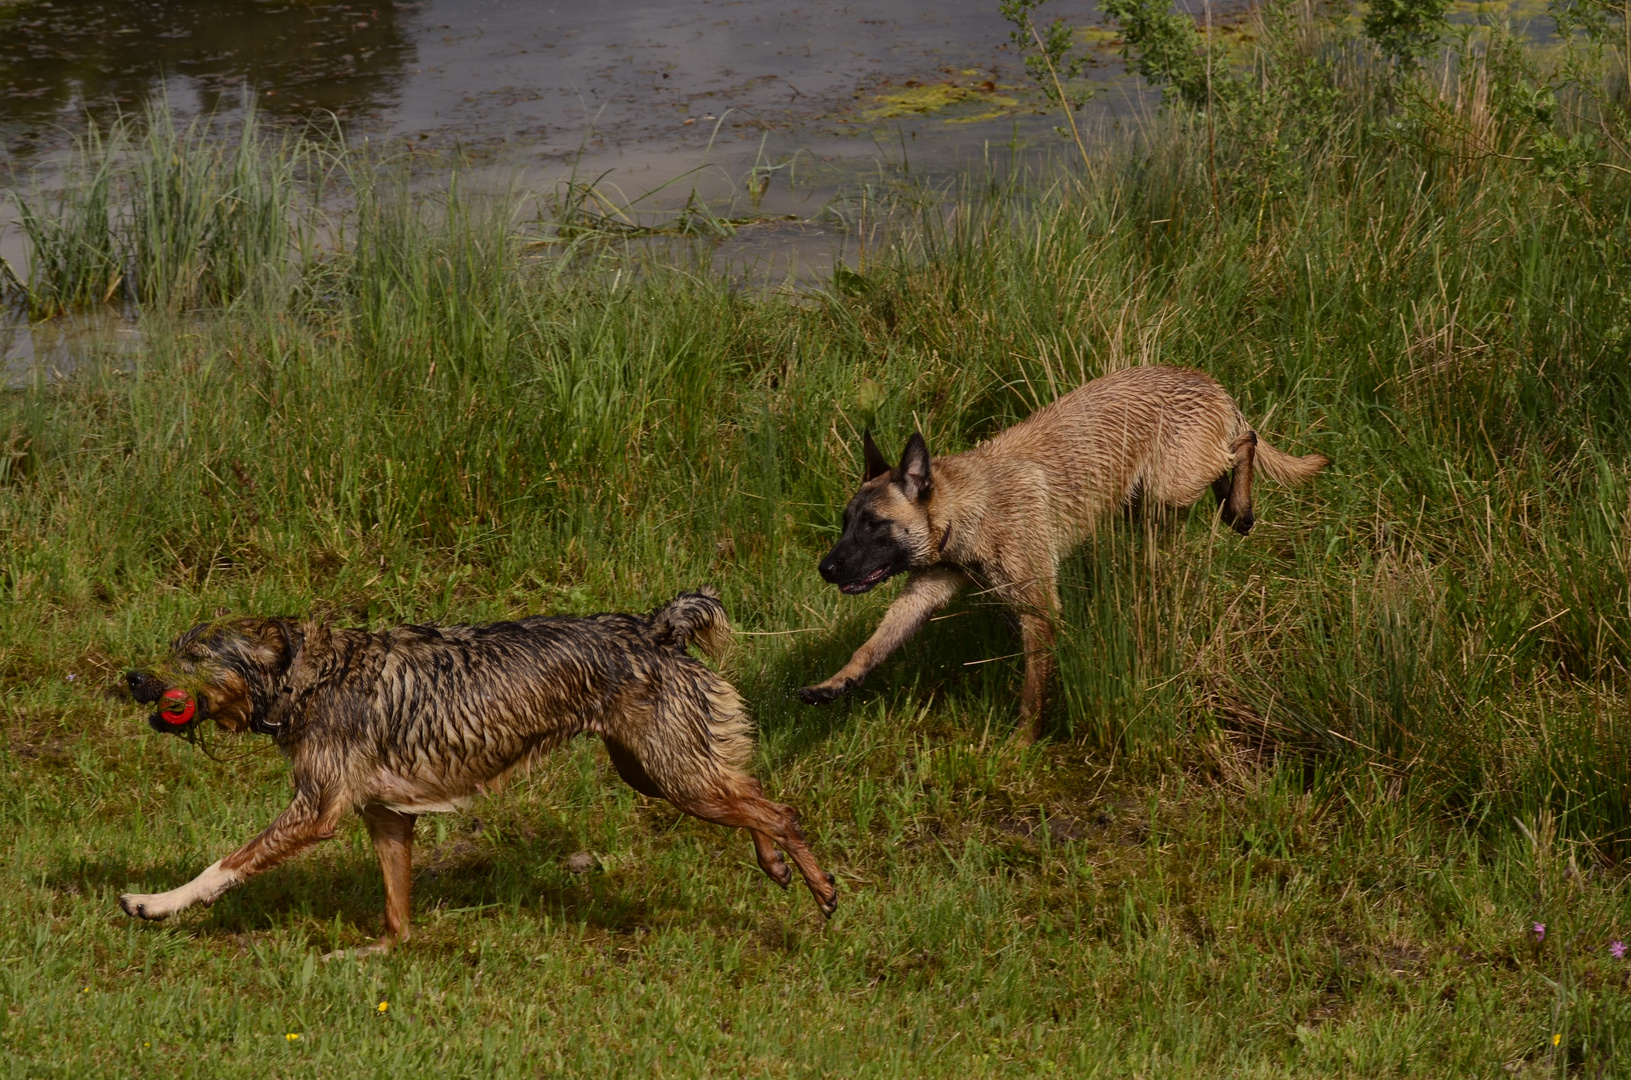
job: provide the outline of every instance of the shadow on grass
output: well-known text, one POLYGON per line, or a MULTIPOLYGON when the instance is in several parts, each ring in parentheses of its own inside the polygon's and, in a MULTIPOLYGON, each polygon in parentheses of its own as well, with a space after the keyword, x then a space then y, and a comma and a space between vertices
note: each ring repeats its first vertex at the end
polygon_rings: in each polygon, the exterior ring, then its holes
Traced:
MULTIPOLYGON (((567 924, 575 924, 619 934, 666 921, 659 913, 685 907, 678 884, 633 866, 631 874, 569 874, 562 865, 563 855, 579 847, 567 822, 550 823, 531 836, 505 836, 497 840, 460 838, 417 847, 413 888, 413 923, 421 928, 433 923, 439 913, 458 913, 486 908, 531 909, 567 924)), ((326 851, 321 846, 232 889, 206 912, 201 908, 163 923, 188 925, 197 937, 231 936, 299 922, 356 927, 369 934, 380 931, 384 907, 383 880, 371 851, 357 852, 342 837, 326 851)), ((60 862, 45 875, 44 884, 56 890, 115 895, 125 891, 164 891, 191 881, 203 868, 198 862, 171 858, 139 865, 111 853, 98 858, 60 862)))
POLYGON ((949 698, 964 713, 994 703, 1011 702, 1016 717, 1022 665, 1017 621, 1008 608, 985 597, 960 598, 869 675, 864 683, 832 704, 807 706, 797 697, 798 688, 822 681, 840 668, 875 629, 884 607, 855 610, 836 621, 830 633, 800 637, 744 676, 742 690, 754 708, 758 725, 783 759, 801 756, 852 727, 859 712, 886 698, 892 709, 914 713, 925 704, 949 698))

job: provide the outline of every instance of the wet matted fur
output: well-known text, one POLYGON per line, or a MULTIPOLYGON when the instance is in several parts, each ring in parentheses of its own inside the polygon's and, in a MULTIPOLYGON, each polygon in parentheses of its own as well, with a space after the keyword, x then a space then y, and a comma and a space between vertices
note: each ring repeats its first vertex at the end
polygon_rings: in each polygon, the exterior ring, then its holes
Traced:
POLYGON ((891 467, 867 434, 864 440, 866 479, 845 510, 842 537, 818 566, 822 577, 849 594, 863 593, 901 571, 911 576, 872 636, 831 679, 799 691, 806 703, 825 703, 850 690, 969 584, 977 582, 1018 610, 1026 661, 1018 738, 1027 743, 1038 738, 1053 662, 1059 561, 1115 512, 1137 500, 1158 507, 1181 508, 1195 504, 1209 488, 1218 498, 1221 517, 1243 535, 1254 526, 1251 487, 1255 471, 1286 484, 1307 479, 1330 463, 1322 454, 1297 457, 1280 452, 1258 437, 1228 393, 1210 375, 1169 365, 1127 368, 1086 383, 968 452, 931 460, 922 434, 913 433, 898 466, 891 467))
POLYGON ((332 836, 343 813, 356 809, 369 829, 386 882, 385 932, 371 952, 408 939, 412 834, 418 814, 451 810, 496 787, 525 760, 585 732, 601 736, 620 775, 634 788, 709 822, 750 830, 760 867, 784 888, 792 879, 778 846, 794 861, 825 915, 836 909, 836 887, 808 850, 795 810, 765 799, 759 783, 742 769, 752 751, 751 723, 733 686, 686 651, 690 643, 714 653, 731 632, 716 591, 707 588, 680 596, 648 617, 625 614, 531 618, 480 626, 403 626, 372 633, 284 619, 242 618, 198 626, 175 640, 169 662, 153 672, 131 671, 127 677, 136 701, 177 707, 150 717, 155 729, 180 731, 209 719, 230 732, 250 730, 270 735, 293 764, 295 799, 261 834, 170 893, 121 896, 125 913, 155 920, 219 897, 225 890, 332 836))

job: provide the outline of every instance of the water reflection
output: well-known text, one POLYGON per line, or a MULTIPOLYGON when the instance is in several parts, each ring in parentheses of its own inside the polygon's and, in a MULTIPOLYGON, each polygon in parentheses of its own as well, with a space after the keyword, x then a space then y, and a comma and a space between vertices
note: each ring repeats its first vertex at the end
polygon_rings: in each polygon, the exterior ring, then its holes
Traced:
POLYGON ((276 117, 307 116, 324 109, 344 117, 380 113, 392 106, 415 55, 416 6, 386 2, 320 3, 256 0, 25 0, 0 6, 0 137, 9 155, 25 156, 42 141, 58 141, 57 127, 83 111, 105 120, 118 110, 137 111, 158 86, 183 87, 195 97, 183 107, 205 112, 237 104, 243 85, 271 88, 261 99, 262 111, 276 117))
MULTIPOLYGON (((772 277, 822 275, 842 253, 830 206, 844 192, 902 181, 940 183, 963 172, 1072 150, 1058 135, 1059 118, 1028 80, 995 0, 796 0, 786 5, 727 0, 635 0, 573 5, 551 0, 0 0, 0 211, 0 257, 26 277, 29 253, 6 189, 52 188, 63 153, 85 118, 139 112, 153 95, 163 93, 177 118, 237 109, 244 86, 254 87, 263 117, 299 121, 338 114, 352 137, 432 186, 457 166, 466 185, 523 186, 548 198, 579 190, 586 180, 617 213, 651 225, 701 205, 726 216, 758 219, 720 243, 714 267, 725 274, 758 260, 772 277)), ((1086 134, 1112 123, 1143 100, 1135 84, 1109 82, 1121 69, 1102 31, 1091 42, 1104 92, 1077 119, 1086 134)), ((1084 27, 1099 21, 1095 0, 1051 0, 1048 13, 1084 27)))
POLYGON ((141 341, 133 311, 123 312, 107 307, 33 324, 19 318, 0 318, 0 390, 14 391, 69 379, 89 365, 106 365, 112 370, 126 370, 141 341))

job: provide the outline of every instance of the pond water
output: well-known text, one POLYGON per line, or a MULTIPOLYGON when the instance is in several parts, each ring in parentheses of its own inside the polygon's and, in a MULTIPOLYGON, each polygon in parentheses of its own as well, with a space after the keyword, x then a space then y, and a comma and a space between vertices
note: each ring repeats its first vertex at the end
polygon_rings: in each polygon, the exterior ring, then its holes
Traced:
MULTIPOLYGON (((311 124, 387 148, 432 183, 454 167, 533 192, 558 191, 563 180, 594 181, 608 199, 652 221, 695 199, 749 221, 712 247, 714 268, 762 282, 820 283, 863 242, 850 214, 830 212, 867 185, 946 180, 966 171, 1076 153, 1062 137, 1061 118, 1028 79, 995 0, 782 0, 631 0, 597 3, 501 0, 0 0, 0 258, 26 275, 27 249, 4 190, 46 186, 89 117, 104 123, 160 97, 179 115, 232 118, 251 95, 263 118, 296 130, 311 124)), ((1060 16, 1078 28, 1098 93, 1076 117, 1088 142, 1150 110, 1155 96, 1121 69, 1117 42, 1091 0, 1053 0, 1038 12, 1039 24, 1060 16)), ((34 329, 0 315, 0 366, 11 383, 19 371, 66 366, 87 347, 120 351, 129 328, 80 319, 34 329)), ((1227 27, 1246 19, 1246 0, 1217 0, 1213 21, 1227 27)), ((1538 0, 1509 0, 1512 16, 1537 24, 1538 0)), ((1198 14, 1204 0, 1179 0, 1198 14)))
MULTIPOLYGON (((1031 85, 994 0, 946 3, 921 0, 797 0, 776 4, 713 0, 576 4, 503 0, 363 0, 0 0, 0 189, 45 187, 89 117, 103 124, 161 97, 177 115, 234 116, 250 94, 264 119, 291 127, 341 125, 349 139, 384 144, 433 181, 457 163, 545 193, 569 178, 594 181, 612 201, 658 217, 697 197, 717 210, 759 219, 717 245, 717 267, 756 267, 756 277, 824 278, 852 241, 841 216, 820 212, 869 181, 946 178, 987 160, 1075 152, 1057 130, 1063 119, 1031 85)), ((1087 130, 1125 115, 1144 99, 1136 82, 1123 76, 1108 32, 1091 33, 1091 76, 1105 88, 1078 116, 1087 130)), ((0 200, 0 256, 25 275, 27 251, 10 206, 0 200)), ((1041 14, 1088 28, 1102 24, 1091 0, 1053 0, 1041 14)), ((33 333, 13 327, 0 336, 12 368, 37 359, 33 333)))
MULTIPOLYGON (((815 163, 952 165, 989 143, 1052 139, 1060 117, 1038 107, 994 0, 967 2, 799 0, 775 4, 720 0, 578 4, 484 0, 338 3, 241 0, 16 0, 0 5, 0 145, 12 174, 63 146, 88 114, 107 119, 163 93, 180 112, 229 112, 251 91, 264 115, 293 123, 337 117, 353 135, 399 142, 427 155, 458 149, 531 165, 570 165, 595 175, 614 168, 630 182, 679 173, 705 160, 755 159, 780 160, 800 149, 815 163)), ((1100 23, 1092 2, 1055 0, 1043 12, 1085 27, 1100 23)), ((1094 65, 1106 79, 1120 71, 1105 34, 1094 65)))

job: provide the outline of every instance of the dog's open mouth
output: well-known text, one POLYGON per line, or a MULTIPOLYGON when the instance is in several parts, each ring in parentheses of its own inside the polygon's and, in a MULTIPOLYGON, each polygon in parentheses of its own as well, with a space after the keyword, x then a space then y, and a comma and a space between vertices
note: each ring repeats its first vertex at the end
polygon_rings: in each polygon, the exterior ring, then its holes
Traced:
POLYGON ((858 582, 840 585, 840 592, 847 594, 860 594, 866 592, 890 576, 890 569, 887 565, 870 573, 858 582))

